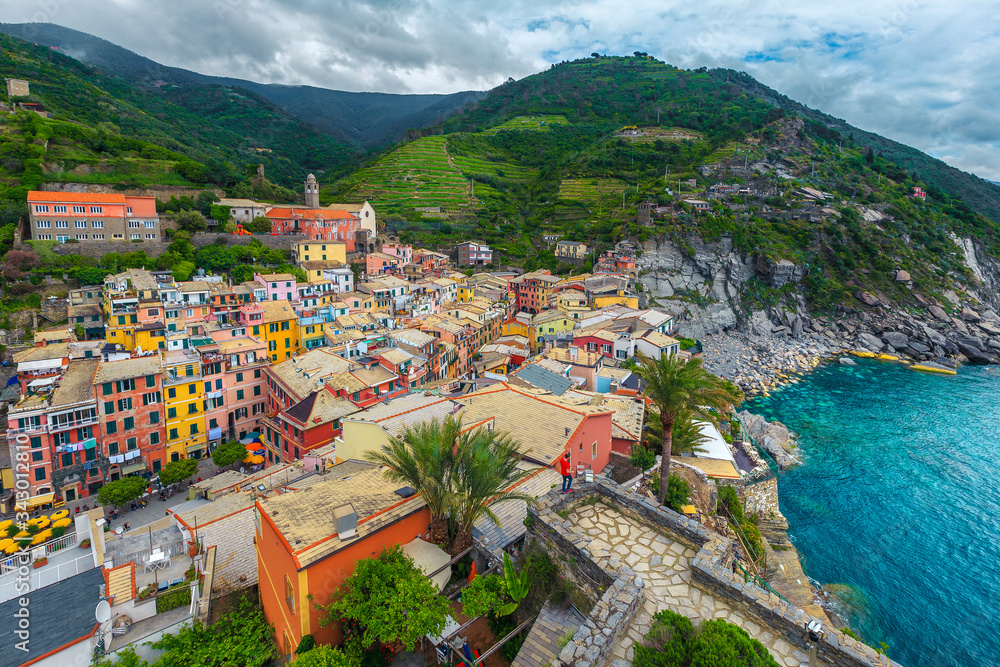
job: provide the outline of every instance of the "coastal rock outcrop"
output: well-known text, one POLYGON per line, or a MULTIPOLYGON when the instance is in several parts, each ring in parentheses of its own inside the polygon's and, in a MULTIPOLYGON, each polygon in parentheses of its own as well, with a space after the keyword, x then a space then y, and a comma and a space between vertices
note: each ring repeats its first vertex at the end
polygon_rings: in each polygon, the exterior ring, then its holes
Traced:
POLYGON ((794 448, 794 443, 786 426, 778 421, 769 422, 763 417, 745 410, 736 414, 751 437, 770 454, 780 468, 784 469, 801 462, 791 452, 794 448))

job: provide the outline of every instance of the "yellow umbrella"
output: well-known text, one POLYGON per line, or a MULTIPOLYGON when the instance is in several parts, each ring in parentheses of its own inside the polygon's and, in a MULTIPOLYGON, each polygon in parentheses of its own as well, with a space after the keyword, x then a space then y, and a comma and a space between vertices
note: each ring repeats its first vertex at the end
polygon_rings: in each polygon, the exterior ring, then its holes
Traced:
POLYGON ((48 528, 50 524, 50 519, 46 516, 42 516, 44 517, 39 517, 35 524, 40 528, 38 529, 43 529, 48 528))
POLYGON ((16 542, 9 546, 5 550, 7 554, 14 554, 20 552, 20 543, 16 542))
POLYGON ((40 516, 31 519, 26 522, 29 525, 40 525, 44 521, 48 520, 48 517, 44 516, 40 516))
POLYGON ((15 544, 14 540, 9 538, 4 539, 0 540, 0 551, 6 551, 8 547, 15 544))
POLYGON ((56 512, 51 515, 51 520, 56 521, 68 517, 70 513, 69 510, 64 509, 56 512))
POLYGON ((24 530, 22 530, 14 535, 15 540, 16 539, 31 536, 29 535, 31 534, 24 530))
POLYGON ((0 521, 0 531, 4 531, 12 525, 13 525, 13 520, 9 519, 7 520, 0 521))
POLYGON ((260 464, 265 461, 264 457, 259 455, 252 455, 245 461, 254 465, 260 464))
POLYGON ((34 537, 31 543, 32 545, 39 544, 48 540, 51 539, 52 535, 51 530, 44 530, 44 531, 37 533, 34 537))
POLYGON ((73 523, 73 520, 69 518, 65 518, 58 520, 51 526, 55 528, 60 527, 67 527, 73 523))

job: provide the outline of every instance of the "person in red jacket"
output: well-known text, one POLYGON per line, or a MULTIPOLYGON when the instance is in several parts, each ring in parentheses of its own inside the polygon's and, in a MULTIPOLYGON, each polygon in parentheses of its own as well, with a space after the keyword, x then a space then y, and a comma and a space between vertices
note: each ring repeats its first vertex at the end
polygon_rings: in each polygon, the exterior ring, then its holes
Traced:
POLYGON ((568 493, 573 491, 571 487, 572 481, 570 458, 570 453, 566 452, 563 458, 559 459, 559 471, 562 476, 562 493, 568 493))

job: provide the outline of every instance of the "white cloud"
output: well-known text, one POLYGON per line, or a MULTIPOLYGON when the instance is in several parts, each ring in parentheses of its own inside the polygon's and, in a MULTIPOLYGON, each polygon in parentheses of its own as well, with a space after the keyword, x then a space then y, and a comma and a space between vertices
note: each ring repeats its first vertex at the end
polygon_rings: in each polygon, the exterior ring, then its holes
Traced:
POLYGON ((695 3, 672 0, 564 0, 546 3, 518 0, 488 5, 470 0, 371 0, 356 3, 348 0, 175 0, 168 4, 129 0, 47 0, 29 6, 21 0, 0 0, 0 13, 7 22, 49 21, 97 35, 162 63, 217 75, 343 89, 394 92, 447 92, 485 88, 547 68, 550 63, 600 52, 620 54, 640 50, 682 67, 721 66, 744 70, 787 96, 867 129, 917 147, 987 178, 1000 180, 1000 92, 992 85, 1000 56, 1000 36, 993 4, 984 1, 894 0, 884 3, 859 0, 790 3, 777 0, 711 0, 695 3))

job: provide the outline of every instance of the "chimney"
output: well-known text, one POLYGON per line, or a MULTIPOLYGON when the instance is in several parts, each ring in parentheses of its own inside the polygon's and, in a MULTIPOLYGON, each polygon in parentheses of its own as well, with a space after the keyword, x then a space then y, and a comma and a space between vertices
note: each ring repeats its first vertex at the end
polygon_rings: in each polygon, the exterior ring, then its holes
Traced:
POLYGON ((352 504, 346 504, 333 509, 334 524, 336 525, 338 538, 342 541, 355 537, 358 522, 356 512, 352 504))
POLYGON ((578 349, 575 345, 571 345, 570 348, 570 357, 573 362, 577 361, 578 349))

